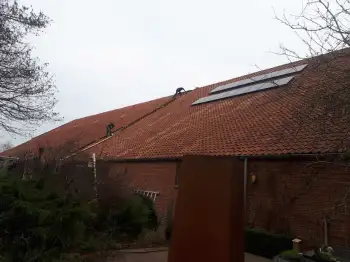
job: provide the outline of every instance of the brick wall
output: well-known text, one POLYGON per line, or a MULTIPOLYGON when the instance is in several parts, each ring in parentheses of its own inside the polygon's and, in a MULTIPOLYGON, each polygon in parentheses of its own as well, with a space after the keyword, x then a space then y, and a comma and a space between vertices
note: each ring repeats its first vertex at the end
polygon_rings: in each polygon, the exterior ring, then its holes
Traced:
POLYGON ((257 227, 280 233, 289 233, 302 239, 306 240, 307 244, 311 245, 323 243, 324 237, 324 233, 323 218, 329 215, 333 217, 329 225, 329 245, 349 246, 350 235, 349 214, 348 210, 339 207, 345 195, 346 189, 350 187, 350 173, 345 163, 326 163, 326 161, 272 161, 266 161, 248 160, 248 189, 247 202, 248 206, 247 219, 247 224, 257 227), (254 174, 257 179, 253 185, 251 179, 254 174))
POLYGON ((176 162, 158 162, 136 163, 119 163, 115 162, 103 163, 99 162, 97 165, 97 178, 103 182, 101 193, 107 199, 114 194, 118 194, 127 190, 142 190, 159 192, 155 202, 155 206, 160 219, 164 220, 167 212, 168 206, 174 198, 174 189, 176 170, 176 162))
MULTIPOLYGON (((324 241, 323 218, 327 215, 333 215, 329 228, 329 244, 336 246, 349 246, 350 236, 350 212, 341 208, 333 209, 344 196, 346 190, 350 185, 350 174, 344 163, 331 163, 300 160, 261 160, 249 159, 248 164, 247 206, 247 218, 246 223, 251 226, 265 229, 272 232, 287 234, 299 237, 309 245, 320 244, 324 241), (257 178, 256 183, 252 184, 251 179, 254 174, 257 178)), ((103 192, 107 198, 112 194, 126 188, 143 190, 156 191, 160 193, 156 200, 156 208, 160 218, 165 219, 169 204, 176 198, 175 182, 177 166, 176 162, 148 162, 146 163, 110 163, 98 164, 98 176, 105 176, 103 192)))

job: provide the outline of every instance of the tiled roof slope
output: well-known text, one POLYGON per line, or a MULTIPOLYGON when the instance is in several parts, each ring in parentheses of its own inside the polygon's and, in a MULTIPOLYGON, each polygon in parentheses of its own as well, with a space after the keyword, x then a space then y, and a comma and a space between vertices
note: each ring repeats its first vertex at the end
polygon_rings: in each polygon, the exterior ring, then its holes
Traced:
POLYGON ((55 151, 63 151, 64 154, 72 153, 79 149, 100 139, 106 135, 106 127, 110 122, 114 123, 115 127, 113 131, 119 128, 127 125, 131 122, 141 117, 147 113, 162 105, 170 99, 169 96, 151 101, 130 106, 102 113, 74 120, 28 141, 5 152, 6 155, 11 156, 21 156, 25 153, 32 151, 37 152, 39 147, 49 148, 55 151))
MULTIPOLYGON (((328 92, 333 92, 340 86, 338 81, 347 81, 344 72, 350 72, 350 55, 341 55, 331 63, 319 58, 284 65, 252 74, 196 89, 179 97, 172 102, 137 122, 125 130, 116 132, 112 138, 91 148, 87 152, 95 152, 102 158, 123 159, 170 158, 190 154, 223 155, 251 155, 274 154, 314 153, 330 153, 342 151, 348 146, 347 136, 350 128, 341 118, 329 115, 324 119, 323 109, 325 105, 319 102, 315 108, 314 102, 328 92), (190 106, 197 99, 208 95, 211 90, 220 85, 287 68, 308 62, 306 69, 287 85, 282 87, 214 102, 195 106, 190 106)), ((122 114, 126 114, 125 123, 134 119, 143 112, 154 109, 161 104, 169 101, 169 97, 81 119, 75 121, 85 124, 80 128, 81 132, 87 132, 86 140, 92 142, 91 137, 104 136, 105 126, 112 118, 114 123, 120 123, 122 114), (98 128, 94 128, 92 121, 102 121, 98 128), (97 129, 99 134, 94 135, 97 129), (106 116, 111 113, 111 118, 106 116)), ((74 121, 60 128, 69 130, 62 133, 54 130, 47 133, 46 136, 57 140, 58 144, 69 139, 68 133, 72 130, 74 121)), ((25 144, 6 152, 8 156, 13 155, 22 150, 25 144)))
POLYGON ((315 108, 315 100, 320 99, 320 94, 336 90, 340 77, 335 79, 333 73, 339 69, 350 72, 350 56, 340 58, 334 63, 319 64, 320 60, 304 61, 285 65, 242 77, 197 89, 179 98, 168 106, 137 123, 133 127, 117 135, 107 142, 91 150, 104 158, 121 159, 166 158, 177 157, 187 154, 226 155, 249 155, 309 153, 334 153, 344 149, 346 145, 347 133, 350 129, 341 120, 331 117, 333 121, 323 120, 324 112, 320 104, 315 108), (275 71, 297 65, 308 62, 308 67, 287 86, 195 106, 190 106, 197 99, 208 95, 209 91, 222 84, 236 81, 264 73, 275 71))

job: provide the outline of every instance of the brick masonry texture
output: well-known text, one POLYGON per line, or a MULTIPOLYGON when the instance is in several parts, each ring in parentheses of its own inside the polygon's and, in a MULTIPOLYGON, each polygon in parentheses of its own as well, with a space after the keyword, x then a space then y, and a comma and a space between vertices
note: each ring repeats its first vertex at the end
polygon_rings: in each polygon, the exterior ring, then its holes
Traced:
MULTIPOLYGON (((248 209, 246 222, 248 226, 265 229, 271 232, 290 235, 302 238, 307 246, 323 243, 324 237, 323 217, 332 216, 329 228, 329 244, 336 246, 349 246, 350 235, 349 210, 337 207, 345 195, 346 189, 350 187, 350 177, 346 163, 321 161, 301 160, 260 160, 250 159, 248 163, 247 201, 248 209), (252 184, 251 179, 254 174, 257 178, 256 183, 252 184)), ((108 166, 109 183, 105 183, 112 189, 104 192, 114 192, 118 190, 116 184, 120 184, 118 177, 122 176, 123 183, 132 189, 155 191, 160 193, 156 200, 156 209, 163 223, 170 203, 176 199, 176 189, 175 184, 176 162, 146 162, 144 163, 103 163, 104 167, 108 166)))
POLYGON ((115 194, 119 194, 118 190, 124 191, 125 189, 151 191, 159 192, 155 202, 155 206, 161 222, 165 219, 168 208, 168 206, 175 197, 175 187, 174 189, 176 170, 176 162, 157 162, 135 163, 108 163, 100 161, 97 166, 99 179, 102 180, 103 185, 101 185, 101 194, 106 194, 105 197, 107 201, 115 194))
MULTIPOLYGON (((270 231, 287 234, 291 234, 305 240, 310 245, 323 243, 324 237, 324 231, 323 218, 326 216, 331 216, 329 227, 329 244, 337 246, 349 246, 350 234, 349 211, 341 207, 342 201, 346 193, 347 188, 350 188, 350 179, 348 167, 348 163, 338 162, 314 161, 255 161, 253 160, 248 162, 248 205, 247 224, 253 226, 266 229, 270 231), (257 179, 255 184, 249 182, 252 175, 256 175, 257 179)), ((346 199, 345 204, 350 204, 349 199, 346 199)))

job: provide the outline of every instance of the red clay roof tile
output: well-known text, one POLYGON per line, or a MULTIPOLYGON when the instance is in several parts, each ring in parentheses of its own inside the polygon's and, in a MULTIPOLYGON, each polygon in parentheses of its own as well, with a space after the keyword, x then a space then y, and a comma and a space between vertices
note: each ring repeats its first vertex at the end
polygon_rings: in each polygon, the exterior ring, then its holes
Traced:
POLYGON ((120 128, 141 117, 146 113, 151 111, 168 101, 169 98, 166 97, 147 102, 110 111, 82 118, 74 120, 50 131, 32 139, 27 142, 22 144, 7 151, 5 155, 21 155, 29 151, 36 151, 40 147, 50 148, 56 152, 58 148, 63 151, 65 155, 72 153, 81 148, 89 144, 99 140, 106 135, 106 126, 112 122, 115 126, 114 130, 120 128))
POLYGON ((116 127, 124 126, 145 114, 157 110, 123 130, 115 132, 114 136, 102 143, 96 145, 86 151, 98 153, 99 157, 116 159, 163 158, 179 157, 188 154, 225 155, 247 155, 337 152, 344 144, 344 140, 350 129, 346 124, 339 122, 333 124, 327 123, 328 133, 322 129, 323 121, 318 121, 321 117, 323 105, 313 108, 312 103, 319 94, 336 88, 339 78, 335 79, 329 76, 328 72, 336 72, 340 68, 345 71, 350 69, 350 55, 336 59, 338 63, 332 63, 332 70, 329 64, 325 66, 316 59, 284 65, 252 74, 196 89, 179 97, 164 107, 156 110, 161 105, 170 101, 171 97, 163 98, 144 103, 91 116, 73 121, 27 142, 6 152, 7 155, 15 155, 41 144, 45 144, 53 147, 62 146, 65 142, 74 141, 78 143, 71 152, 84 145, 98 140, 105 135, 105 126, 110 122, 115 123, 116 127), (191 106, 193 102, 202 97, 207 96, 210 90, 222 84, 249 78, 253 76, 286 68, 306 62, 310 63, 308 67, 289 84, 283 87, 245 95, 201 105, 191 106))

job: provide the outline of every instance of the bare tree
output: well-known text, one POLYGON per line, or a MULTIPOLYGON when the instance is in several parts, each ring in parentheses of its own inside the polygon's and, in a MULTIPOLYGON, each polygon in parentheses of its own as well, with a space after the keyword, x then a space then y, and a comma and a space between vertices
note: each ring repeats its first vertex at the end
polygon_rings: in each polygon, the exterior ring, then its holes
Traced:
POLYGON ((45 121, 57 120, 58 115, 53 110, 56 103, 55 95, 56 89, 51 75, 45 71, 47 64, 40 64, 38 59, 32 57, 32 47, 26 41, 29 35, 36 35, 50 23, 49 18, 42 13, 35 13, 31 7, 21 6, 16 1, 8 0, 0 0, 0 128, 9 133, 23 135, 45 121))
POLYGON ((289 47, 282 44, 281 47, 283 54, 284 54, 291 58, 298 58, 312 57, 342 49, 350 46, 350 0, 307 0, 300 13, 295 15, 291 14, 276 15, 277 20, 287 26, 295 32, 299 38, 307 47, 307 53, 302 55, 298 52, 289 47))
MULTIPOLYGON (((296 34, 306 48, 306 52, 303 53, 281 43, 281 51, 279 54, 287 57, 289 61, 297 59, 297 60, 310 58, 311 63, 314 71, 318 72, 317 78, 313 79, 313 85, 318 88, 308 100, 306 105, 297 112, 293 117, 297 117, 296 125, 301 126, 308 126, 312 123, 318 122, 323 134, 330 133, 335 134, 341 138, 339 144, 335 145, 338 150, 338 157, 326 158, 328 161, 322 161, 316 158, 311 165, 318 164, 322 164, 334 167, 341 167, 347 170, 350 168, 349 155, 350 142, 349 139, 350 135, 349 131, 350 123, 350 90, 349 86, 350 80, 349 58, 350 54, 350 0, 306 0, 303 5, 300 13, 296 15, 283 13, 282 15, 276 15, 277 20, 284 24, 296 34)), ((343 185, 344 195, 341 199, 334 202, 334 205, 329 207, 322 221, 335 219, 340 215, 347 213, 346 206, 350 200, 348 187, 343 185)), ((314 185, 316 181, 320 179, 318 175, 310 174, 307 179, 305 185, 302 189, 305 193, 309 193, 310 185, 314 185)))
POLYGON ((12 148, 13 146, 11 142, 9 141, 1 144, 0 145, 0 152, 4 152, 12 148))
POLYGON ((350 0, 306 0, 303 5, 299 14, 288 14, 276 15, 277 20, 295 32, 306 48, 306 54, 301 52, 281 43, 281 51, 279 54, 284 55, 290 60, 310 58, 314 61, 313 65, 315 71, 323 72, 318 87, 325 87, 324 80, 329 81, 329 87, 324 88, 308 102, 307 116, 300 113, 298 117, 306 124, 313 122, 322 122, 322 127, 325 133, 333 127, 341 122, 344 129, 340 131, 344 134, 344 139, 339 147, 344 148, 349 148, 348 138, 349 136, 347 127, 350 126, 350 88, 347 86, 350 81, 350 75, 348 63, 345 59, 350 55, 350 36, 350 0), (343 56, 344 60, 340 61, 343 56))

